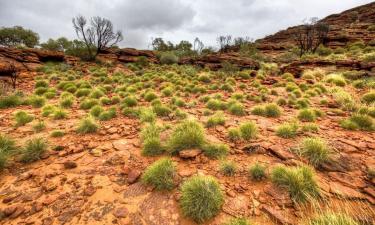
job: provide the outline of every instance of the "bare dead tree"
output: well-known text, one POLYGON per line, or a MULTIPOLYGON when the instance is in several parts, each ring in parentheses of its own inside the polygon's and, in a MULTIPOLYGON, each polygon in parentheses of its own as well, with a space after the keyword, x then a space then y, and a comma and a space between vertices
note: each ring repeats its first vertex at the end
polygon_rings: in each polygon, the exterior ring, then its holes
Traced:
POLYGON ((73 26, 76 32, 79 39, 85 42, 88 52, 90 59, 95 59, 98 54, 102 51, 111 47, 112 47, 124 39, 123 38, 121 31, 114 32, 112 23, 110 20, 103 18, 97 16, 90 19, 90 25, 87 25, 87 21, 85 17, 81 16, 78 16, 72 19, 73 26))
POLYGON ((204 47, 204 44, 203 43, 197 36, 194 41, 193 46, 194 52, 195 50, 198 54, 202 54, 201 53, 204 47))
POLYGON ((219 43, 220 51, 224 51, 229 48, 232 42, 232 36, 230 35, 226 35, 228 36, 219 36, 217 39, 218 45, 219 43))
POLYGON ((295 33, 293 38, 299 49, 300 54, 300 58, 303 54, 310 52, 315 53, 315 52, 319 46, 319 45, 324 44, 328 34, 329 30, 329 26, 326 24, 319 21, 318 18, 314 17, 309 20, 299 27, 295 33))

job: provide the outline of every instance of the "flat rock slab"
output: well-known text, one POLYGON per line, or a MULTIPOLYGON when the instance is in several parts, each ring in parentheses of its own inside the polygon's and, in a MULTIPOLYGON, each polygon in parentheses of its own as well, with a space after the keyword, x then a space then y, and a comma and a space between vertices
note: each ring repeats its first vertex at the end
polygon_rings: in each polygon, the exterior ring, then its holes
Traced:
POLYGON ((182 158, 186 159, 190 158, 194 158, 203 152, 199 149, 190 149, 188 150, 183 150, 179 152, 179 156, 182 158))
POLYGON ((277 210, 269 206, 263 206, 262 209, 269 217, 279 224, 284 225, 296 225, 296 223, 290 219, 285 215, 283 215, 283 211, 279 210, 277 210))

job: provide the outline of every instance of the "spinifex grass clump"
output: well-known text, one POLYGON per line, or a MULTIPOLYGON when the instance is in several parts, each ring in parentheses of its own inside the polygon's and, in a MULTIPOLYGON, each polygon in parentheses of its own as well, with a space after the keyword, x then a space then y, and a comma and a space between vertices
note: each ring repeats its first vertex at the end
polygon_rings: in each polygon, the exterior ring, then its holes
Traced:
POLYGON ((11 108, 11 107, 15 107, 21 104, 22 102, 22 100, 20 96, 16 94, 13 94, 5 96, 0 96, 0 109, 11 108))
POLYGON ((24 148, 22 152, 21 161, 25 163, 33 162, 39 160, 43 154, 47 151, 48 144, 47 143, 44 139, 40 138, 35 138, 37 139, 32 139, 26 142, 26 146, 24 148))
POLYGON ((147 125, 143 128, 141 132, 141 136, 143 143, 142 151, 142 155, 147 156, 154 156, 162 154, 165 150, 166 148, 162 144, 160 138, 160 131, 161 129, 154 123, 152 123, 147 125))
POLYGON ((272 103, 268 103, 268 104, 253 107, 252 111, 251 112, 252 114, 257 115, 268 117, 278 117, 281 115, 281 111, 280 107, 276 104, 272 103))
POLYGON ((225 223, 222 225, 252 225, 252 223, 248 220, 244 218, 234 218, 225 223))
POLYGON ((314 166, 319 166, 323 163, 329 160, 330 153, 330 149, 325 141, 319 138, 304 138, 300 147, 298 150, 299 154, 300 154, 308 159, 310 163, 314 166))
POLYGON ((93 118, 89 117, 88 117, 81 120, 78 127, 76 131, 79 133, 83 134, 90 133, 95 133, 99 127, 93 118))
POLYGON ((215 113, 215 114, 208 118, 206 125, 206 127, 214 127, 218 125, 224 125, 225 123, 225 116, 223 112, 219 112, 215 113))
POLYGON ((257 136, 258 132, 258 128, 256 124, 254 122, 250 121, 251 122, 247 122, 240 124, 239 129, 241 137, 242 138, 245 140, 249 140, 255 138, 257 136))
POLYGON ((147 168, 142 176, 142 182, 146 184, 154 186, 157 190, 171 190, 175 186, 174 182, 174 178, 176 174, 176 166, 174 162, 170 159, 168 158, 163 158, 165 159, 160 159, 152 164, 148 167, 147 168))
POLYGON ((246 114, 244 106, 240 103, 238 102, 234 102, 236 103, 231 104, 228 109, 229 112, 234 115, 238 116, 242 116, 246 114))
POLYGON ((210 144, 206 144, 202 147, 203 149, 203 151, 204 155, 210 158, 217 159, 221 158, 227 155, 229 151, 229 147, 227 145, 223 144, 212 144, 208 143, 210 144))
POLYGON ((364 103, 370 104, 375 103, 375 90, 373 90, 363 95, 361 99, 364 103))
POLYGON ((176 126, 176 127, 173 131, 169 139, 168 144, 169 151, 172 153, 177 153, 182 150, 186 149, 195 148, 201 148, 202 146, 205 142, 205 136, 204 129, 201 124, 195 121, 191 120, 186 120, 176 126))
POLYGON ((309 122, 313 122, 317 119, 318 115, 317 111, 312 109, 307 108, 305 109, 301 109, 298 114, 298 116, 297 116, 300 121, 309 122))
POLYGON ((281 187, 287 189, 290 195, 291 199, 297 202, 305 202, 313 198, 317 198, 319 195, 319 188, 316 182, 314 173, 312 169, 308 167, 304 166, 291 168, 284 166, 276 166, 272 171, 271 176, 272 182, 281 187))
POLYGON ((374 119, 370 116, 363 114, 353 114, 351 117, 340 122, 340 125, 344 128, 350 130, 360 130, 371 131, 375 130, 375 124, 374 119))
POLYGON ((6 135, 0 134, 0 171, 6 166, 8 161, 9 157, 16 149, 15 141, 6 135))
POLYGON ((234 176, 236 172, 237 168, 237 167, 234 161, 231 161, 225 160, 220 163, 220 171, 223 175, 228 176, 234 176))
POLYGON ((216 216, 219 213, 224 202, 224 196, 216 179, 210 176, 193 176, 187 180, 182 184, 181 191, 180 205, 184 215, 191 218, 196 222, 201 223, 216 216))
POLYGON ((276 135, 283 138, 292 138, 296 136, 298 131, 298 124, 294 122, 290 122, 292 123, 284 123, 281 125, 277 127, 276 131, 276 135))
POLYGON ((32 121, 34 118, 33 116, 28 114, 27 112, 23 111, 18 111, 14 114, 14 118, 16 122, 15 126, 22 126, 32 121))
POLYGON ((250 166, 248 170, 249 174, 249 176, 252 180, 256 180, 258 181, 264 179, 266 176, 266 166, 265 166, 258 162, 257 161, 254 165, 250 166))
POLYGON ((361 225, 349 216, 345 214, 340 213, 328 212, 327 212, 320 215, 315 218, 310 220, 307 224, 308 225, 361 225))

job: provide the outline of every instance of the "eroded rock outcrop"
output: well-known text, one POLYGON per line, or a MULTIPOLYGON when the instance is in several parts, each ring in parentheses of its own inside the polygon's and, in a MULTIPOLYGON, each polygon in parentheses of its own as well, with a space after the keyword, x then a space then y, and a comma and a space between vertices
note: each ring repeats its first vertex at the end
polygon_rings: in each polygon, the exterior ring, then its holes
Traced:
POLYGON ((118 50, 109 49, 99 54, 98 57, 105 60, 116 61, 124 63, 130 63, 135 62, 140 58, 138 57, 142 56, 146 57, 149 62, 155 63, 159 62, 154 52, 150 50, 139 50, 132 48, 124 48, 122 49, 116 49, 118 50))
MULTIPOLYGON (((320 21, 329 25, 330 29, 326 41, 326 45, 331 48, 342 47, 351 42, 360 41, 367 43, 375 39, 375 32, 368 28, 374 24, 375 24, 375 2, 371 3, 347 10, 341 13, 331 15, 321 20, 320 21)), ((268 36, 262 39, 258 40, 258 48, 264 52, 275 51, 283 51, 294 45, 293 36, 298 30, 300 26, 295 26, 268 36)))
POLYGON ((203 56, 199 57, 190 57, 182 58, 179 63, 180 64, 188 64, 195 65, 203 67, 207 67, 211 69, 212 70, 217 70, 221 68, 222 68, 222 63, 224 62, 228 62, 234 65, 235 65, 241 69, 259 69, 260 66, 259 63, 249 58, 241 57, 238 53, 232 52, 230 53, 217 53, 203 56))
POLYGON ((13 64, 17 70, 27 70, 29 71, 34 70, 41 65, 41 63, 49 61, 58 61, 62 62, 65 58, 64 54, 61 52, 50 51, 38 49, 18 49, 12 48, 0 47, 0 71, 4 70, 9 67, 9 64, 13 64))

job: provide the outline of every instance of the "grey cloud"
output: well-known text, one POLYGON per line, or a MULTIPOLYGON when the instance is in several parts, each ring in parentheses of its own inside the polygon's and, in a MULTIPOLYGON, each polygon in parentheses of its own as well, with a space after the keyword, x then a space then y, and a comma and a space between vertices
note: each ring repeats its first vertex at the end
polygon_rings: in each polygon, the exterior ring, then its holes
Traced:
POLYGON ((94 16, 100 16, 112 20, 115 28, 123 31, 124 39, 120 46, 143 48, 147 48, 152 37, 162 37, 175 43, 184 40, 193 41, 195 37, 199 37, 208 46, 216 46, 216 37, 220 35, 247 36, 254 38, 259 38, 277 31, 299 23, 305 18, 316 16, 321 18, 330 14, 335 13, 363 4, 371 2, 371 0, 286 0, 156 0, 19 0, 0 0, 0 26, 9 26, 20 25, 33 30, 39 33, 42 41, 63 36, 70 38, 76 38, 71 22, 71 18, 79 14, 89 17, 94 16))

